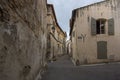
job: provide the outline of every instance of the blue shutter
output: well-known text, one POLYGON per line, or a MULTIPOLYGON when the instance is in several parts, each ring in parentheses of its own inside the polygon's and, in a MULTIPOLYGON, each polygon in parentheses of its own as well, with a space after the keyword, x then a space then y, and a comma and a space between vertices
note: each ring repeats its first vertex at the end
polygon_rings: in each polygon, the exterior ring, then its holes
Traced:
POLYGON ((107 42, 105 41, 100 41, 98 42, 97 43, 97 54, 98 52, 97 57, 99 59, 107 59, 107 42))
POLYGON ((96 35, 96 20, 93 18, 91 18, 91 33, 92 35, 96 35))
POLYGON ((113 19, 109 19, 108 22, 108 34, 110 35, 114 35, 114 19, 112 18, 113 19))

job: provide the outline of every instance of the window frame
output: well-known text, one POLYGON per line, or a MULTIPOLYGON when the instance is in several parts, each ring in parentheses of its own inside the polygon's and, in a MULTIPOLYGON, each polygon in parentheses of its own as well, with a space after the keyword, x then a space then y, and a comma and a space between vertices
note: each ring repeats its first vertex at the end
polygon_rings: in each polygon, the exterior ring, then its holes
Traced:
POLYGON ((97 36, 99 34, 106 34, 106 24, 107 20, 105 19, 100 18, 102 19, 97 19, 96 22, 96 32, 97 36))

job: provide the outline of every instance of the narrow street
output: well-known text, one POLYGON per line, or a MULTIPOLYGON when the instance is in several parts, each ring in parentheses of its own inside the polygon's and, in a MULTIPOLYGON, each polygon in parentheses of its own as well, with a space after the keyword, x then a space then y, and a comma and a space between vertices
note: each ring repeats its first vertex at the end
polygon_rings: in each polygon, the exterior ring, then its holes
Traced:
POLYGON ((72 0, 0 0, 0 80, 120 80, 120 21, 120 0, 76 0, 78 1, 72 0))
POLYGON ((66 54, 65 56, 64 56, 60 58, 55 62, 48 64, 48 69, 44 76, 43 75, 43 79, 41 80, 120 80, 120 63, 116 63, 102 64, 85 65, 77 66, 77 67, 73 65, 70 59, 66 54))

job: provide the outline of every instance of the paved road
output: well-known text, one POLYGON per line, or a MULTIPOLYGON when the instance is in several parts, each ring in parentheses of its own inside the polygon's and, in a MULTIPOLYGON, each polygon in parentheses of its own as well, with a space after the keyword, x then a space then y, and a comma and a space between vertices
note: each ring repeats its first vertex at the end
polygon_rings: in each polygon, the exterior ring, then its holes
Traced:
POLYGON ((103 64, 93 65, 84 65, 77 67, 74 66, 68 56, 64 56, 62 57, 57 61, 52 63, 51 62, 48 66, 48 69, 45 75, 44 75, 42 80, 120 80, 120 63, 103 64))

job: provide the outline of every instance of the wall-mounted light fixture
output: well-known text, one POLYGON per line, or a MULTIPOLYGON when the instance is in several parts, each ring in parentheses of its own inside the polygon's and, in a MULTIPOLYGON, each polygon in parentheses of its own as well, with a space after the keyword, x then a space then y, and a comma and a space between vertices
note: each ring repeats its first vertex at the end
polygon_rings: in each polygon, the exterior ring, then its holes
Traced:
POLYGON ((53 34, 55 32, 55 28, 53 24, 46 24, 51 27, 53 34))
POLYGON ((52 27, 52 31, 54 34, 55 31, 55 27, 53 25, 52 27))

